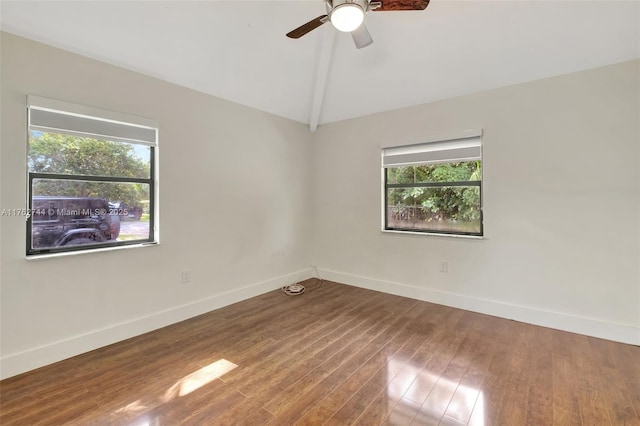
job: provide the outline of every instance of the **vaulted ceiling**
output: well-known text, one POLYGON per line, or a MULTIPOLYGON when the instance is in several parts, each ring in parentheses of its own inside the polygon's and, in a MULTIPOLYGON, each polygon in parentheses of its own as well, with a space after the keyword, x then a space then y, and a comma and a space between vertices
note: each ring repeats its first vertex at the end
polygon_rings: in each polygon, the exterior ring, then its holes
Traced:
POLYGON ((375 42, 370 46, 357 51, 349 34, 337 32, 329 23, 296 40, 285 37, 285 33, 325 12, 322 0, 277 1, 4 1, 0 2, 0 24, 2 30, 308 124, 314 130, 316 125, 595 67, 640 58, 640 1, 522 1, 518 0, 482 1, 433 0, 425 11, 370 12, 364 20, 375 42))

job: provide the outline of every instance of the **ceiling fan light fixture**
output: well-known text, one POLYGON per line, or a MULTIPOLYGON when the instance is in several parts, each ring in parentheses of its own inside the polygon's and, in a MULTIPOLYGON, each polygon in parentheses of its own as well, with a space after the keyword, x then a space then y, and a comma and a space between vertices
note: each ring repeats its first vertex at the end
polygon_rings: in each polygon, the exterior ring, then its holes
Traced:
POLYGON ((338 30, 344 32, 351 32, 358 28, 363 22, 365 13, 363 9, 360 5, 353 3, 343 3, 332 9, 330 15, 330 20, 333 26, 338 30))

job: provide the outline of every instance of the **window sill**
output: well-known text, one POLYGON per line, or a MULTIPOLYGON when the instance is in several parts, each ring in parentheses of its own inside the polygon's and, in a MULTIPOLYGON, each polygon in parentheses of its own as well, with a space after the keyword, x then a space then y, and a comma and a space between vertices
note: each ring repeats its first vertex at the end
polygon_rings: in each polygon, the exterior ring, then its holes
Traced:
POLYGON ((47 259, 52 258, 72 256, 83 255, 94 253, 115 251, 119 250, 123 250, 139 248, 152 246, 156 246, 160 244, 159 242, 145 242, 145 243, 125 245, 112 247, 108 247, 86 250, 71 251, 67 252, 51 253, 31 255, 26 256, 26 260, 30 261, 35 260, 47 259))
POLYGON ((459 238, 468 239, 481 240, 486 239, 486 236, 466 235, 451 234, 435 233, 426 232, 410 231, 404 231, 390 230, 382 229, 381 232, 386 233, 395 234, 399 234, 403 235, 408 234, 410 235, 433 236, 451 238, 459 238))

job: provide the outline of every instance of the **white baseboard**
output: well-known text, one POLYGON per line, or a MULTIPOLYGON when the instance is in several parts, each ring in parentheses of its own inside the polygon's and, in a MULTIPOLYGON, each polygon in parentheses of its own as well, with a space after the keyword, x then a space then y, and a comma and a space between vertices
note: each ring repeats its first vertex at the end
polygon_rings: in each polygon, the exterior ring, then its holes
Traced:
POLYGON ((170 325, 252 297, 277 289, 285 285, 311 278, 315 276, 314 271, 310 268, 249 285, 192 302, 149 315, 127 321, 49 344, 27 350, 0 358, 0 380, 71 357, 170 325))
POLYGON ((386 281, 335 271, 320 269, 318 274, 324 279, 368 289, 471 311, 546 327, 634 345, 640 345, 640 327, 615 323, 557 312, 539 309, 492 300, 473 297, 404 284, 386 281))

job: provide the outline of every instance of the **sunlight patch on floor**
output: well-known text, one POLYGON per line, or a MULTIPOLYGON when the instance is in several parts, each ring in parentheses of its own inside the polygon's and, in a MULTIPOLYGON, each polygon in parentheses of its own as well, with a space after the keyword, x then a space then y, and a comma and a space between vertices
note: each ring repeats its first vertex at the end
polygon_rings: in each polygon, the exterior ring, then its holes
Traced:
POLYGON ((187 395, 199 389, 238 367, 239 366, 225 359, 220 359, 185 376, 177 381, 161 396, 152 396, 151 400, 144 402, 140 399, 126 405, 112 412, 111 415, 123 419, 138 416, 132 423, 128 423, 129 426, 155 426, 159 425, 160 420, 154 418, 145 412, 164 403, 168 403, 174 399, 180 397, 187 395))
POLYGON ((163 398, 166 403, 176 397, 184 396, 202 387, 238 367, 237 365, 225 359, 221 359, 183 377, 168 389, 163 398))
POLYGON ((129 413, 133 412, 133 413, 146 410, 147 406, 142 404, 142 400, 137 400, 115 411, 114 413, 129 413))

